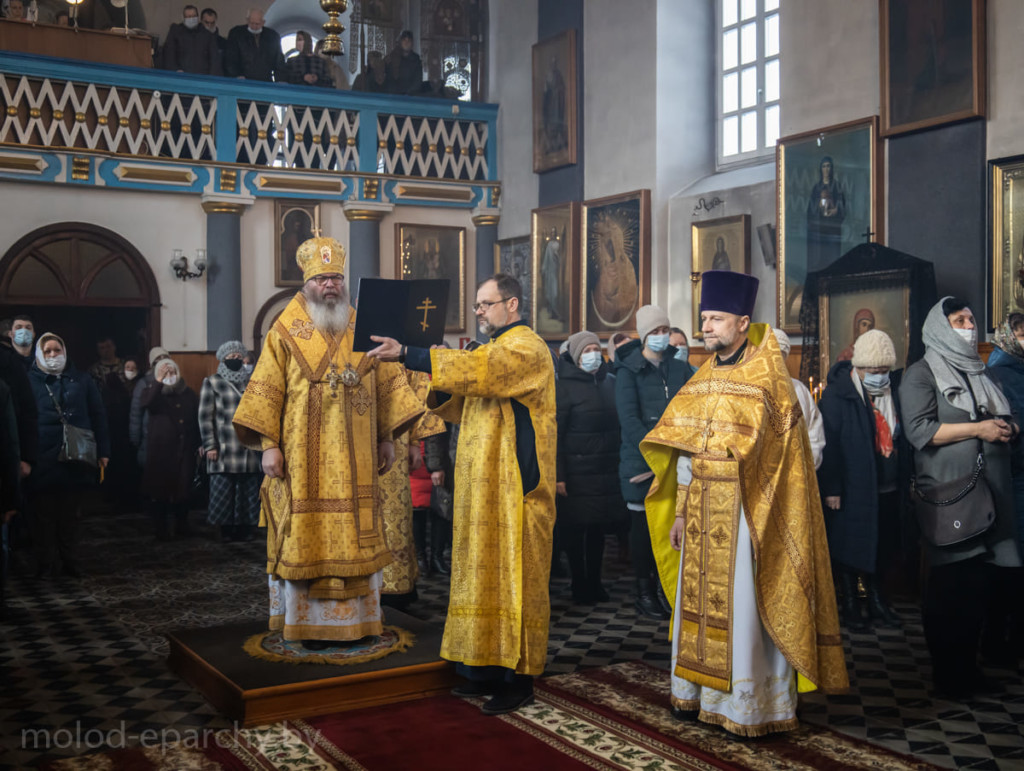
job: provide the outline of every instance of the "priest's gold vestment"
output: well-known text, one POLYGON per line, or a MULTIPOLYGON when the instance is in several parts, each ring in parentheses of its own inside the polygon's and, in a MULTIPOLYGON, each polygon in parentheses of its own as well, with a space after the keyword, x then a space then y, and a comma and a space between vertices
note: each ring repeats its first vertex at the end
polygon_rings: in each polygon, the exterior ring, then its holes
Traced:
MULTIPOLYGON (((407 594, 413 592, 418 574, 418 568, 413 534, 409 452, 410 445, 417 445, 426 438, 446 431, 443 420, 428 410, 414 425, 410 430, 394 437, 395 461, 392 468, 379 479, 386 538, 393 560, 384 568, 382 594, 407 594)), ((425 373, 406 370, 408 380, 418 399, 425 401, 429 388, 429 376, 425 373)))
POLYGON ((267 526, 267 573, 287 581, 310 580, 309 597, 316 599, 348 600, 367 595, 369 577, 391 561, 381 512, 377 460, 377 444, 409 429, 424 412, 399 365, 383 363, 351 351, 356 312, 351 312, 347 331, 327 339, 311 322, 302 292, 294 297, 268 333, 264 348, 232 422, 245 446, 262 449, 280 447, 285 457, 285 477, 265 480, 261 489, 261 526, 267 526))
POLYGON ((659 572, 667 597, 676 597, 677 580, 681 580, 680 607, 673 608, 681 628, 674 671, 678 677, 720 691, 731 692, 733 575, 739 515, 746 517, 754 552, 756 604, 764 629, 798 675, 798 690, 844 690, 848 685, 820 499, 806 430, 800 430, 802 413, 775 338, 767 324, 755 324, 749 328, 747 349, 737 365, 720 366, 713 355, 674 397, 657 425, 641 443, 641 451, 656 475, 645 505, 659 572), (685 520, 681 578, 679 556, 669 544, 669 532, 677 513, 685 520), (693 479, 688 486, 676 486, 676 462, 680 451, 692 456, 693 479))
POLYGON ((548 589, 555 512, 556 436, 554 368, 546 343, 526 325, 516 325, 474 351, 431 350, 432 391, 452 394, 451 399, 434 410, 446 422, 461 423, 455 468, 451 593, 441 652, 443 658, 473 666, 498 665, 526 675, 541 675, 546 662, 550 607, 548 589), (524 496, 516 446, 516 430, 512 399, 529 409, 541 482, 524 496))

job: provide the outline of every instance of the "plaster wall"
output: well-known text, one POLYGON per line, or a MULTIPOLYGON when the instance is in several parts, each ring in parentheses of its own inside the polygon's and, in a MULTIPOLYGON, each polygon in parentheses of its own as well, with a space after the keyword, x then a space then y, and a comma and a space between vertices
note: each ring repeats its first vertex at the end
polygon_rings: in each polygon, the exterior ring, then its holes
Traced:
POLYGON ((805 132, 878 114, 880 106, 878 3, 843 0, 786 0, 782 7, 781 40, 783 55, 781 59, 781 136, 805 132))
POLYGON ((989 159, 993 159, 1024 154, 1024 136, 1021 131, 1021 126, 1024 121, 1024 103, 1021 99, 1020 73, 1024 68, 1024 53, 1019 42, 1024 32, 1024 4, 1016 0, 989 0, 987 26, 988 105, 987 138, 986 154, 989 159))
POLYGON ((538 186, 532 163, 532 47, 537 41, 537 0, 492 0, 489 4, 490 23, 488 100, 500 105, 497 127, 499 140, 498 151, 498 178, 502 182, 501 217, 498 228, 499 239, 529 235, 531 224, 531 209, 538 207, 538 186))
POLYGON ((108 192, 91 190, 86 195, 82 189, 70 186, 37 186, 3 182, 0 186, 0 197, 4 202, 4 215, 0 220, 0 242, 4 251, 21 237, 41 227, 68 221, 87 222, 116 232, 135 246, 147 260, 158 284, 161 302, 161 342, 169 350, 206 350, 206 299, 205 278, 183 282, 174 276, 169 266, 173 248, 181 248, 191 260, 197 248, 204 248, 206 240, 205 214, 197 197, 164 194, 108 192))

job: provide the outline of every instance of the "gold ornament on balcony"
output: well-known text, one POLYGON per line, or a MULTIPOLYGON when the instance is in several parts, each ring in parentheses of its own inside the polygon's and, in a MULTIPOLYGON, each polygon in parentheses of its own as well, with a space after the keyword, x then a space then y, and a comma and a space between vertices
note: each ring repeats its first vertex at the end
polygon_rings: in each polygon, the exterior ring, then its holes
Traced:
POLYGON ((323 41, 322 54, 329 56, 341 56, 344 52, 341 35, 345 28, 339 21, 340 15, 346 12, 349 0, 320 0, 321 9, 328 15, 328 21, 321 26, 327 34, 323 41))

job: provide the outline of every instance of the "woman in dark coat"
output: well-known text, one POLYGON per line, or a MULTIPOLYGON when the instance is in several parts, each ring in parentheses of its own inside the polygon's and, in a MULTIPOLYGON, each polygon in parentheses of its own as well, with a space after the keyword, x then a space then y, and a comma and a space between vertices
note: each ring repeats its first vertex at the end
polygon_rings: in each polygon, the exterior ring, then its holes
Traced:
POLYGON ((61 418, 76 427, 93 431, 96 441, 99 466, 105 468, 111 454, 107 419, 99 391, 91 376, 74 368, 68 363, 63 339, 51 333, 44 333, 36 343, 36 359, 28 373, 39 414, 39 450, 37 463, 25 481, 30 498, 37 562, 37 575, 41 577, 62 574, 74 577, 80 574, 74 552, 78 536, 78 525, 84 493, 100 481, 97 469, 84 463, 60 461, 59 456, 63 442, 64 430, 61 418))
POLYGON ((899 372, 890 372, 896 361, 895 349, 887 333, 873 329, 859 337, 854 348, 852 361, 839 361, 828 374, 828 384, 819 403, 826 439, 818 479, 823 500, 830 553, 841 593, 840 606, 847 628, 861 632, 866 628, 857 593, 858 578, 866 588, 868 617, 883 626, 896 626, 899 620, 880 595, 878 575, 893 564, 900 541, 900 524, 910 472, 908 447, 904 444, 898 395, 899 372))
POLYGON ((182 536, 192 535, 187 518, 189 497, 201 442, 198 423, 198 398, 194 391, 185 385, 175 361, 168 358, 157 363, 154 369, 154 381, 145 385, 140 399, 147 417, 146 454, 141 486, 152 502, 158 539, 168 539, 175 535, 182 536))
POLYGON ((941 547, 926 544, 927 575, 922 616, 925 636, 932 659, 933 683, 939 693, 957 699, 997 686, 985 677, 978 665, 979 642, 988 602, 998 594, 993 590, 1010 582, 1005 570, 1022 566, 1016 536, 1009 443, 1020 433, 1005 395, 990 376, 977 351, 977 330, 973 313, 965 302, 946 296, 930 310, 923 327, 925 357, 907 369, 900 390, 906 436, 914 448, 916 484, 927 493, 939 485, 970 476, 980 451, 984 460, 984 479, 992 493, 996 519, 987 530, 959 543, 941 547))
POLYGON ((605 537, 610 525, 626 516, 617 478, 620 435, 615 399, 614 379, 608 377, 609 365, 604 362, 599 338, 591 332, 579 332, 568 338, 568 351, 559 358, 556 391, 558 439, 557 444, 557 493, 564 497, 558 513, 562 519, 563 546, 569 558, 572 596, 574 603, 590 603, 608 600, 608 596, 601 583, 601 572, 605 537))
POLYGON ((635 315, 639 339, 626 343, 616 350, 617 365, 615 378, 616 402, 621 430, 619 475, 622 495, 630 512, 630 550, 636 581, 636 607, 639 613, 654 619, 669 619, 672 610, 661 592, 661 583, 655 578, 656 569, 644 505, 653 474, 639 451, 640 442, 657 423, 668 404, 694 372, 688 364, 675 358, 676 349, 669 344, 671 324, 666 313, 660 307, 649 305, 640 308, 635 315))

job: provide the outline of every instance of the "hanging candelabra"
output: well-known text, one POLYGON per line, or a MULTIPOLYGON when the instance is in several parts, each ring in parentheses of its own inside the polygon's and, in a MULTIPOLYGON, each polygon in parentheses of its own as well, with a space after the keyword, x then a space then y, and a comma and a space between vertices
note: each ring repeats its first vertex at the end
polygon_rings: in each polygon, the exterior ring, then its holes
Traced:
POLYGON ((344 53, 341 35, 345 28, 339 21, 339 17, 347 10, 348 0, 320 0, 320 7, 327 13, 328 21, 321 26, 327 34, 323 41, 322 53, 329 56, 338 56, 344 53))

